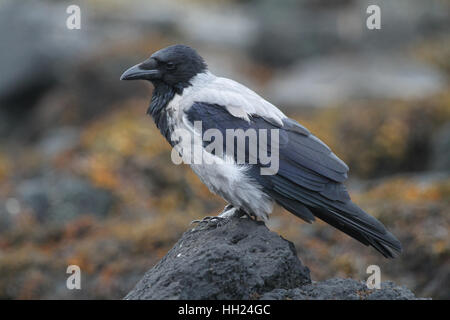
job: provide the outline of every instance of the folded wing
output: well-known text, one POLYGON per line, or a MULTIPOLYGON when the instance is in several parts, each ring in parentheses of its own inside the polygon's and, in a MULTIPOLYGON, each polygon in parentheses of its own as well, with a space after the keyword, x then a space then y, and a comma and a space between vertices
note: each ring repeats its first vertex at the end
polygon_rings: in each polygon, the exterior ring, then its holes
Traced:
MULTIPOLYGON (((366 245, 370 245, 387 257, 393 257, 396 253, 401 251, 401 244, 379 221, 366 213, 352 202, 343 183, 347 178, 348 166, 335 155, 326 145, 297 122, 279 113, 271 113, 271 106, 260 113, 246 113, 253 108, 247 107, 233 114, 226 105, 220 105, 218 98, 205 101, 194 101, 190 107, 186 109, 186 118, 191 124, 195 121, 201 121, 203 133, 209 129, 218 129, 225 138, 227 129, 257 130, 266 129, 268 133, 266 150, 273 150, 277 148, 279 155, 279 171, 273 175, 261 175, 260 169, 267 165, 262 164, 259 153, 247 143, 241 147, 241 152, 245 152, 245 165, 249 167, 247 173, 278 203, 289 211, 308 222, 312 222, 317 217, 349 235, 366 245), (277 146, 271 145, 271 130, 278 130, 279 142, 277 146)), ((257 151, 263 142, 257 134, 257 151)), ((234 148, 232 156, 237 160, 238 149, 234 148)), ((226 138, 222 149, 226 150, 226 138)), ((203 97, 214 96, 211 92, 203 97)), ((205 142, 206 147, 210 142, 205 142)), ((245 96, 240 101, 245 100, 245 96)))

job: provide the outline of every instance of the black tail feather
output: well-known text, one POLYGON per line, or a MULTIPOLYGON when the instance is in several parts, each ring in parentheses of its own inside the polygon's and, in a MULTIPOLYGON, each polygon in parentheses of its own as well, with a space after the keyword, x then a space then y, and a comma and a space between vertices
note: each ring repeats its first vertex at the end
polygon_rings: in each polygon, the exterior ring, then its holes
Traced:
MULTIPOLYGON (((314 207, 309 207, 310 211, 317 217, 366 245, 371 245, 384 256, 388 258, 393 258, 402 251, 402 246, 398 239, 394 236, 380 223, 374 218, 370 216, 358 207, 359 211, 355 216, 355 212, 347 212, 314 207), (374 220, 378 222, 375 226, 369 228, 367 221, 373 222, 374 220)), ((356 207, 352 202, 352 208, 356 207)))

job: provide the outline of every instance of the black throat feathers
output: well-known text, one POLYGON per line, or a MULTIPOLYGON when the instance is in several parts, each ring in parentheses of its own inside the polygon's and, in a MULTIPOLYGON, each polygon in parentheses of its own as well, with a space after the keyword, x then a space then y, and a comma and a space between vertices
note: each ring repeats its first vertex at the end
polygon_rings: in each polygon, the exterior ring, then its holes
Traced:
POLYGON ((167 84, 161 81, 154 81, 154 89, 149 108, 147 110, 147 114, 151 115, 157 127, 169 143, 173 146, 173 143, 170 138, 173 129, 169 123, 168 118, 168 112, 166 108, 169 102, 174 98, 175 94, 182 94, 183 90, 185 86, 180 85, 175 87, 167 84))

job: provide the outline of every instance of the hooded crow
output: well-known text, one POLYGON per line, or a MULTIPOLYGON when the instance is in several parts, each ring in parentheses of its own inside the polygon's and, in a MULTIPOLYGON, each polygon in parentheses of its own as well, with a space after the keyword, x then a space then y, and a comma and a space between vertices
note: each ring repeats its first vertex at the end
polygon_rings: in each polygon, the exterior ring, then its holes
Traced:
MULTIPOLYGON (((402 251, 401 244, 379 221, 365 212, 352 202, 343 182, 347 179, 348 167, 321 141, 300 124, 284 115, 279 109, 248 88, 232 80, 216 76, 209 71, 203 58, 191 47, 183 45, 173 45, 155 52, 145 61, 130 68, 123 73, 121 80, 143 79, 152 82, 154 89, 150 105, 147 112, 152 116, 161 133, 182 157, 192 153, 192 149, 199 148, 202 161, 191 161, 190 166, 210 191, 223 197, 229 203, 220 215, 212 220, 222 221, 234 216, 246 215, 267 220, 275 202, 310 224, 317 217, 366 245, 372 246, 389 259, 402 251), (245 134, 243 147, 237 143, 238 135, 228 140, 228 132, 240 132, 246 134, 250 130, 266 133, 251 141, 245 134), (216 135, 209 142, 224 146, 227 152, 219 152, 214 148, 209 148, 208 139, 195 139, 206 135, 209 130, 227 137, 219 140, 216 135), (262 171, 271 167, 258 149, 263 149, 277 161, 276 170, 268 174, 262 171), (187 132, 193 136, 187 137, 179 132, 187 132), (244 153, 244 157, 238 158, 239 151, 244 153)), ((194 160, 199 152, 194 152, 194 160)))

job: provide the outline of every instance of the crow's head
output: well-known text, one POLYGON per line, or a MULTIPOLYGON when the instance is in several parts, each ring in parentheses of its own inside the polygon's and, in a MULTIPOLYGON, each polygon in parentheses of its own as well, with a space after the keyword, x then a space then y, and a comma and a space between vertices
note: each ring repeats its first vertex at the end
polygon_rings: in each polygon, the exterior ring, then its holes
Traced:
POLYGON ((145 61, 130 68, 123 73, 120 80, 135 80, 139 79, 148 80, 154 83, 163 82, 169 86, 180 87, 185 87, 189 85, 189 81, 196 75, 206 71, 207 67, 203 59, 195 50, 188 46, 182 45, 173 45, 157 51, 153 54, 145 61))

